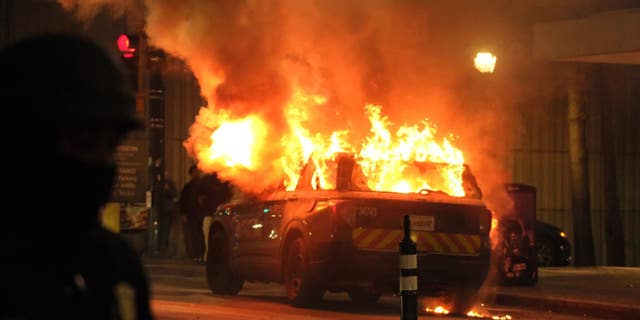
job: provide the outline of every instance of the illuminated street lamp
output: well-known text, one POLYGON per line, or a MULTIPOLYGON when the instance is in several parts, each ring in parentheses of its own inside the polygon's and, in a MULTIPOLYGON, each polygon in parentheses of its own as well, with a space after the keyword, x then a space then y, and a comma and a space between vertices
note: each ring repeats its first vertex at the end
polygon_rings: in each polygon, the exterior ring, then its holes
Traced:
POLYGON ((479 52, 474 59, 474 64, 476 69, 482 73, 493 73, 495 68, 496 60, 497 60, 496 56, 491 53, 487 52, 479 52))

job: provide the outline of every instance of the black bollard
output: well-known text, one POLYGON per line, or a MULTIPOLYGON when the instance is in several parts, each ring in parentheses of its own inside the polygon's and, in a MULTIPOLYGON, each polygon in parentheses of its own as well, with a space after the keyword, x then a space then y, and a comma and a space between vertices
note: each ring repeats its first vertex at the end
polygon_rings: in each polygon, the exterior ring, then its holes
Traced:
POLYGON ((417 296, 418 282, 417 257, 416 243, 410 238, 410 217, 405 214, 403 223, 404 233, 404 239, 399 243, 400 255, 400 271, 399 286, 401 298, 401 320, 414 320, 418 318, 417 296))

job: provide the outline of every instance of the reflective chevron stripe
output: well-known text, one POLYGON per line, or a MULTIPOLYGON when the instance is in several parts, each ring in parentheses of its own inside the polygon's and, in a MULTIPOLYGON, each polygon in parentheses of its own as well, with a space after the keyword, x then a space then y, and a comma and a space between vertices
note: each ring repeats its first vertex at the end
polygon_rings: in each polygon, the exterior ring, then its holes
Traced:
MULTIPOLYGON (((464 255, 475 255, 479 254, 481 245, 481 238, 477 235, 419 231, 411 231, 411 237, 416 243, 418 252, 446 253, 464 255)), ((356 248, 365 250, 388 251, 393 251, 397 250, 397 245, 402 239, 402 231, 391 229, 369 229, 358 227, 352 230, 352 237, 353 243, 356 248)))

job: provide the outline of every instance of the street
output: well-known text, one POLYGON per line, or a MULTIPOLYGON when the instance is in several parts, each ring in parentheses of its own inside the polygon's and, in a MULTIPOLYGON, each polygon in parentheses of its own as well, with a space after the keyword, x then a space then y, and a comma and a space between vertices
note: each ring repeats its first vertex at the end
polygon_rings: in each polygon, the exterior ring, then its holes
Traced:
MULTIPOLYGON (((282 285, 276 284, 246 283, 239 295, 226 297, 213 295, 207 287, 203 266, 183 260, 155 260, 145 262, 150 277, 152 292, 152 309, 158 319, 399 319, 399 297, 385 296, 375 305, 368 307, 353 306, 345 293, 325 293, 323 304, 314 309, 301 309, 292 307, 287 304, 282 285)), ((518 307, 509 307, 490 305, 479 305, 474 311, 484 315, 483 319, 548 319, 561 320, 584 319, 601 319, 592 317, 560 314, 544 310, 535 310, 518 307)), ((419 317, 434 319, 472 319, 465 316, 442 316, 425 312, 419 317)), ((421 298, 426 307, 435 302, 421 298)), ((432 304, 433 309, 438 305, 432 304)))

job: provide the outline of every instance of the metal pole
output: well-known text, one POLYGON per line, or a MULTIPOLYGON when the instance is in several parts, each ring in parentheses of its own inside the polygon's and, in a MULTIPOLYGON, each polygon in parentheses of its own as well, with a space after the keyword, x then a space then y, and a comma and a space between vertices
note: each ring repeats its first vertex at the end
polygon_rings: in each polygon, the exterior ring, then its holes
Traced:
POLYGON ((162 70, 164 59, 164 53, 157 49, 147 47, 146 57, 148 58, 147 67, 149 72, 148 76, 149 94, 149 130, 151 167, 151 187, 152 193, 153 239, 151 248, 155 254, 159 251, 158 235, 158 224, 160 191, 164 180, 165 162, 165 94, 162 74, 162 70))
POLYGON ((404 233, 404 239, 399 243, 400 257, 400 271, 399 286, 401 298, 401 320, 413 320, 417 319, 417 299, 418 279, 416 243, 411 239, 410 230, 410 217, 405 214, 403 223, 404 233))

